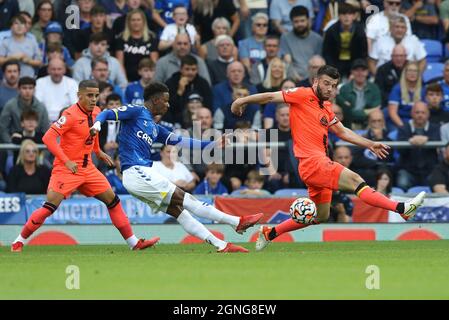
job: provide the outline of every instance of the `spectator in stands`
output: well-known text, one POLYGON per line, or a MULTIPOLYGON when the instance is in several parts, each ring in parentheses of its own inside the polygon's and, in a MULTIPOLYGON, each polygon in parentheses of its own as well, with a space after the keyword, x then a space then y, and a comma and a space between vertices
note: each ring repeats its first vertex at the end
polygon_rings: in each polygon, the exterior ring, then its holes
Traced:
MULTIPOLYGON (((275 126, 276 126, 275 120, 275 116, 278 105, 274 103, 269 103, 265 105, 263 113, 263 125, 264 129, 269 129, 275 126)), ((282 80, 280 90, 285 91, 296 87, 295 82, 291 79, 286 79, 282 80)))
POLYGON ((408 17, 400 13, 399 12, 401 4, 401 0, 384 0, 383 2, 384 10, 375 14, 370 16, 366 26, 366 33, 368 41, 368 52, 371 52, 373 46, 378 39, 389 34, 391 29, 391 23, 390 18, 394 16, 402 16, 406 24, 406 34, 411 36, 412 32, 411 24, 408 17))
POLYGON ((237 9, 232 1, 224 0, 204 0, 202 1, 192 1, 193 16, 194 24, 196 28, 201 36, 203 42, 207 42, 214 37, 211 27, 214 20, 218 17, 223 17, 227 19, 231 26, 229 33, 231 37, 235 37, 240 24, 240 18, 237 9))
POLYGON ((185 56, 190 54, 195 57, 198 63, 198 72, 201 77, 207 80, 210 85, 211 81, 205 62, 199 57, 191 53, 191 45, 189 37, 187 33, 183 33, 177 35, 173 44, 173 51, 158 60, 156 64, 156 72, 154 77, 156 81, 165 82, 176 72, 180 71, 181 58, 185 57, 185 56))
POLYGON ((262 59, 254 63, 251 68, 250 75, 250 81, 253 85, 257 85, 261 83, 265 78, 267 72, 268 66, 272 59, 279 57, 280 47, 280 41, 279 37, 271 35, 266 35, 264 42, 264 50, 266 54, 265 58, 262 59))
POLYGON ((443 90, 443 109, 449 111, 449 60, 446 60, 445 64, 444 65, 443 79, 439 81, 439 83, 443 90))
POLYGON ((397 186, 405 190, 415 185, 428 185, 428 177, 438 160, 436 150, 432 148, 419 148, 429 141, 440 141, 440 129, 438 125, 429 122, 429 111, 427 105, 423 102, 419 101, 413 104, 412 113, 412 119, 404 123, 403 127, 399 128, 398 135, 398 141, 409 141, 413 148, 400 149, 400 167, 397 178, 397 186))
POLYGON ((36 41, 26 36, 27 29, 26 28, 26 20, 20 15, 16 15, 11 20, 11 30, 12 32, 10 37, 5 37, 0 44, 0 66, 11 60, 18 60, 20 64, 20 71, 21 77, 26 76, 35 77, 35 68, 41 67, 42 61, 42 57, 36 41))
POLYGON ((375 82, 379 88, 382 96, 382 107, 388 107, 388 98, 391 91, 394 85, 399 82, 402 72, 404 67, 407 62, 407 55, 406 48, 401 44, 397 44, 393 49, 391 56, 391 60, 380 66, 377 70, 375 78, 375 82))
POLYGON ((129 84, 125 91, 125 103, 127 103, 139 105, 143 105, 144 102, 143 93, 145 87, 152 82, 155 74, 155 62, 149 58, 143 58, 139 63, 138 68, 138 72, 140 79, 129 84))
POLYGON ((420 101, 421 97, 421 87, 422 89, 421 77, 419 71, 419 67, 417 63, 412 62, 407 64, 404 68, 399 82, 393 88, 389 96, 388 113, 391 120, 396 127, 403 127, 406 122, 411 119, 411 110, 414 103, 420 101))
POLYGON ((114 88, 110 83, 103 81, 98 81, 99 90, 99 94, 97 102, 97 106, 102 110, 104 110, 106 107, 106 100, 109 95, 113 93, 114 93, 114 88))
POLYGON ((38 144, 42 144, 42 137, 44 136, 46 129, 44 130, 38 128, 40 123, 39 118, 39 113, 32 109, 24 110, 20 116, 20 130, 14 132, 11 136, 11 143, 15 144, 20 145, 24 140, 29 139, 38 144))
MULTIPOLYGON (((126 0, 126 13, 130 12, 130 11, 134 10, 139 9, 145 13, 148 25, 151 20, 152 22, 152 11, 151 9, 146 7, 146 1, 144 0, 126 0)), ((115 39, 119 38, 121 33, 124 31, 126 24, 127 14, 124 14, 118 17, 114 20, 113 27, 112 26, 113 34, 115 39)), ((151 29, 149 25, 147 26, 150 30, 151 29)))
POLYGON ((74 61, 71 56, 69 51, 66 47, 62 45, 63 29, 61 25, 57 22, 50 22, 45 29, 45 37, 39 45, 40 50, 42 51, 43 55, 42 61, 43 65, 48 65, 47 46, 54 44, 58 44, 58 45, 62 46, 63 55, 63 59, 69 68, 73 67, 74 61))
POLYGON ((347 223, 351 222, 353 210, 353 202, 351 198, 345 193, 341 191, 334 191, 332 195, 329 218, 327 222, 347 223))
POLYGON ((83 51, 82 57, 75 62, 73 69, 73 78, 79 82, 83 80, 91 79, 92 70, 91 67, 92 60, 96 58, 104 58, 108 61, 109 71, 109 80, 115 85, 119 85, 123 89, 125 89, 127 85, 127 80, 123 68, 117 59, 111 56, 107 50, 107 36, 102 33, 95 33, 91 35, 89 42, 89 48, 83 51))
POLYGON ((386 169, 387 168, 382 168, 377 171, 376 178, 376 191, 381 193, 385 195, 389 195, 392 193, 393 181, 393 176, 390 170, 386 169))
POLYGON ((8 29, 11 18, 18 14, 19 14, 20 9, 17 0, 0 0, 0 31, 8 29))
MULTIPOLYGON (((234 115, 231 111, 230 105, 218 108, 214 114, 214 128, 221 130, 233 129, 237 129, 237 124, 241 122, 245 122, 249 124, 253 129, 261 129, 261 119, 260 106, 255 104, 249 104, 245 109, 242 115, 238 116, 234 115)), ((249 89, 244 86, 239 87, 233 87, 232 101, 234 101, 238 98, 242 98, 250 95, 249 89)))
MULTIPOLYGON (((29 38, 33 40, 33 42, 36 41, 36 37, 30 32, 32 25, 32 17, 29 13, 24 11, 20 11, 19 14, 21 16, 26 20, 25 24, 26 30, 25 37, 29 38)), ((0 31, 0 43, 4 38, 8 37, 12 37, 12 33, 11 29, 7 29, 7 30, 0 31)))
POLYGON ((351 61, 358 59, 366 59, 368 54, 367 49, 367 40, 364 28, 364 25, 356 21, 356 14, 358 9, 351 5, 343 2, 338 5, 339 20, 324 32, 323 49, 323 57, 328 65, 335 66, 343 77, 348 77, 351 70, 351 61))
MULTIPOLYGON (((217 17, 219 18, 215 18, 212 24, 212 30, 215 37, 202 44, 198 51, 198 55, 205 60, 207 59, 214 60, 218 58, 218 54, 217 49, 215 45, 215 41, 218 36, 223 35, 230 35, 230 24, 227 19, 222 17, 217 17)), ((238 52, 237 47, 234 47, 233 57, 236 59, 238 58, 238 52)))
POLYGON ((113 91, 121 95, 119 96, 123 96, 123 92, 121 87, 118 85, 113 85, 110 79, 110 73, 108 60, 102 57, 98 57, 100 58, 94 58, 91 63, 91 71, 92 69, 91 79, 95 80, 100 83, 105 82, 111 84, 113 87, 113 91))
POLYGON ((449 0, 443 0, 439 6, 440 18, 443 26, 444 32, 446 33, 446 37, 448 35, 449 25, 449 0))
MULTIPOLYGON (((48 76, 48 66, 49 62, 53 59, 57 59, 61 60, 65 62, 64 55, 64 50, 62 44, 58 43, 49 43, 45 48, 44 64, 39 68, 37 74, 37 78, 40 78, 48 76)), ((65 75, 69 77, 71 77, 72 71, 71 73, 71 68, 67 67, 66 66, 66 71, 65 75)))
POLYGON ((438 38, 439 28, 440 23, 439 18, 437 5, 434 0, 422 0, 418 1, 412 0, 402 0, 401 11, 410 19, 411 23, 413 32, 418 37, 422 39, 428 38, 429 39, 434 39, 438 38))
POLYGON ((268 67, 267 72, 265 78, 263 82, 257 86, 258 93, 266 92, 270 92, 279 91, 281 87, 282 82, 287 76, 287 67, 281 58, 275 57, 277 58, 272 59, 268 67))
POLYGON ((374 75, 377 71, 377 68, 390 60, 393 49, 397 44, 402 44, 407 50, 407 60, 410 61, 418 62, 420 72, 425 71, 427 53, 422 42, 414 35, 407 35, 407 26, 405 18, 402 16, 393 16, 390 21, 391 29, 390 34, 383 36, 376 41, 369 52, 370 62, 370 70, 374 75))
POLYGON ((36 87, 36 80, 29 77, 24 77, 19 80, 19 95, 15 98, 11 99, 4 107, 0 115, 0 138, 3 143, 11 143, 11 135, 16 132, 21 131, 21 115, 25 110, 34 110, 38 115, 39 120, 38 131, 45 132, 48 128, 50 124, 49 122, 48 115, 45 105, 42 103, 34 96, 36 87))
POLYGON ((353 152, 358 150, 357 149, 353 150, 345 146, 339 146, 335 148, 332 156, 333 160, 339 163, 357 173, 370 185, 374 185, 375 181, 375 172, 377 163, 369 161, 360 161, 364 159, 353 152), (357 156, 357 161, 355 160, 354 156, 357 156))
POLYGON ((244 85, 248 87, 251 95, 257 93, 256 87, 247 84, 245 80, 245 69, 242 63, 238 61, 234 61, 228 65, 226 72, 227 80, 216 84, 213 88, 213 106, 212 111, 215 112, 215 110, 221 107, 228 107, 232 102, 233 88, 239 88, 244 85))
POLYGON ((152 17, 156 24, 161 28, 165 28, 167 25, 175 22, 174 17, 174 13, 176 8, 180 6, 184 7, 190 14, 191 8, 190 0, 159 0, 154 2, 154 8, 152 11, 152 17))
POLYGON ((112 30, 107 26, 107 11, 103 6, 97 5, 92 8, 90 13, 91 19, 91 24, 89 28, 79 30, 76 37, 77 41, 74 43, 75 53, 75 60, 79 59, 82 55, 83 50, 87 49, 89 45, 89 40, 91 35, 95 33, 101 33, 105 34, 108 38, 107 42, 108 42, 110 52, 115 52, 114 42, 114 38, 112 30))
MULTIPOLYGON (((334 103, 332 105, 332 110, 339 121, 343 123, 344 121, 344 115, 343 110, 338 104, 334 103)), ((328 137, 330 148, 330 150, 333 150, 334 147, 336 142, 340 140, 340 139, 337 135, 330 131, 329 130, 328 137)))
POLYGON ((269 15, 271 20, 274 31, 281 35, 286 34, 294 29, 294 23, 291 14, 295 9, 300 6, 305 8, 307 13, 307 17, 314 18, 313 4, 311 0, 296 0, 292 1, 284 0, 279 0, 277 1, 272 1, 270 5, 269 11, 269 15))
POLYGON ((78 83, 73 79, 65 76, 66 71, 65 62, 56 58, 50 61, 48 68, 48 76, 40 78, 36 81, 36 91, 35 95, 37 99, 43 103, 47 109, 49 118, 51 122, 56 121, 59 113, 62 108, 76 103, 78 99, 77 95, 78 89, 78 83))
POLYGON ((447 143, 444 149, 443 160, 439 164, 434 167, 429 177, 429 184, 433 192, 437 193, 448 194, 449 192, 449 143, 447 143))
POLYGON ((318 34, 311 30, 311 22, 309 18, 309 12, 307 8, 303 6, 295 6, 290 13, 290 18, 293 25, 293 30, 286 33, 281 36, 280 44, 284 57, 285 62, 290 65, 288 73, 288 76, 298 81, 302 80, 308 77, 307 67, 307 63, 313 55, 321 54, 322 50, 322 37, 318 34))
POLYGON ((195 182, 192 173, 188 170, 184 164, 178 161, 178 151, 176 147, 171 145, 164 145, 161 150, 161 161, 157 161, 153 162, 153 168, 162 175, 172 182, 177 186, 182 189, 186 191, 190 191, 194 189, 196 183, 195 182))
POLYGON ((341 87, 340 92, 337 97, 337 104, 342 107, 344 114, 344 126, 354 129, 363 129, 366 125, 367 116, 375 110, 379 110, 381 106, 381 94, 379 89, 376 84, 368 81, 368 66, 365 59, 357 59, 352 63, 351 70, 351 81, 341 87))
POLYGON ((166 51, 171 49, 176 36, 179 33, 188 33, 192 46, 201 46, 199 36, 196 31, 195 27, 189 23, 189 16, 187 8, 180 4, 173 8, 173 18, 174 22, 169 24, 165 26, 160 37, 158 47, 159 51, 166 51))
POLYGON ((252 17, 252 35, 248 38, 239 41, 238 44, 239 59, 244 65, 248 73, 252 70, 252 66, 256 63, 262 61, 266 57, 266 53, 264 48, 264 44, 265 38, 268 32, 268 28, 269 18, 265 13, 259 12, 252 17))
POLYGON ((228 190, 220 180, 223 176, 224 172, 224 164, 217 164, 213 163, 206 166, 206 175, 204 179, 201 183, 197 185, 193 193, 193 194, 216 195, 223 195, 228 194, 228 190))
MULTIPOLYGON (((108 155, 113 156, 118 152, 118 135, 120 128, 120 122, 115 121, 111 121, 107 120, 102 126, 101 130, 99 134, 99 142, 101 147, 108 155)), ((106 99, 106 109, 112 109, 120 107, 122 103, 120 95, 115 93, 111 93, 113 94, 108 95, 106 99)))
POLYGON ((147 28, 146 18, 144 12, 138 9, 128 12, 127 16, 125 29, 122 35, 117 40, 115 44, 116 53, 116 57, 122 66, 125 68, 127 77, 129 81, 135 81, 139 79, 138 70, 138 65, 141 60, 146 57, 150 57, 153 61, 157 61, 159 57, 159 54, 157 50, 158 42, 156 35, 147 28))
POLYGON ((44 43, 45 39, 44 40, 45 29, 49 23, 55 20, 55 14, 54 9, 53 2, 49 0, 42 0, 37 4, 36 11, 36 15, 34 16, 33 23, 32 27, 30 31, 36 38, 38 44, 44 43))
POLYGON ((431 83, 425 87, 425 102, 426 102, 430 112, 430 117, 429 121, 436 124, 441 125, 445 123, 449 122, 449 111, 443 109, 442 105, 443 97, 443 91, 439 83, 431 83))
POLYGON ((270 195, 270 192, 264 189, 265 179, 257 170, 251 170, 247 175, 245 182, 245 186, 241 187, 238 194, 242 195, 251 196, 259 196, 261 197, 270 195))
POLYGON ((170 92, 170 108, 163 118, 165 121, 182 124, 183 110, 187 103, 188 99, 191 94, 196 93, 200 95, 205 106, 211 108, 212 104, 212 91, 207 81, 199 75, 198 68, 198 61, 193 55, 187 55, 181 58, 181 67, 180 71, 173 74, 166 82, 170 92))
POLYGON ((235 60, 233 56, 234 49, 235 47, 233 39, 227 35, 221 35, 216 38, 215 43, 217 50, 218 55, 217 59, 213 60, 207 59, 206 61, 210 76, 212 85, 215 85, 221 82, 226 80, 226 72, 227 66, 235 60))
POLYGON ((27 194, 45 194, 46 192, 50 177, 50 169, 44 166, 40 166, 38 163, 38 149, 36 144, 31 140, 28 139, 23 141, 19 153, 16 165, 11 170, 7 178, 7 192, 11 193, 16 192, 23 192, 27 194))
POLYGON ((185 107, 184 108, 182 112, 182 120, 181 127, 184 129, 192 129, 193 127, 193 122, 198 120, 197 117, 197 111, 202 108, 205 108, 203 104, 203 100, 202 96, 196 93, 192 93, 192 94, 188 96, 185 107))
POLYGON ((312 87, 314 79, 317 73, 318 69, 326 64, 326 62, 322 56, 318 55, 314 55, 309 59, 308 64, 308 78, 302 80, 297 83, 298 88, 299 87, 312 87))
POLYGON ((263 175, 264 179, 264 188, 270 193, 275 193, 278 189, 288 188, 289 184, 289 176, 288 172, 282 171, 280 170, 280 166, 281 162, 287 163, 287 158, 281 158, 278 152, 271 153, 273 151, 269 148, 265 148, 259 151, 259 157, 258 161, 259 173, 263 175))
POLYGON ((123 181, 122 173, 120 169, 120 160, 118 154, 118 152, 116 152, 113 158, 114 162, 114 167, 106 172, 105 175, 110 184, 113 191, 117 194, 129 194, 127 190, 123 185, 122 179, 123 181))
POLYGON ((2 65, 3 81, 0 82, 0 113, 6 103, 11 99, 17 96, 18 92, 18 84, 20 76, 20 63, 16 60, 10 60, 2 65))
POLYGON ((117 18, 121 16, 126 15, 128 8, 126 5, 126 0, 113 0, 115 1, 107 0, 98 0, 97 3, 103 7, 104 7, 107 13, 108 23, 108 25, 112 24, 117 18))

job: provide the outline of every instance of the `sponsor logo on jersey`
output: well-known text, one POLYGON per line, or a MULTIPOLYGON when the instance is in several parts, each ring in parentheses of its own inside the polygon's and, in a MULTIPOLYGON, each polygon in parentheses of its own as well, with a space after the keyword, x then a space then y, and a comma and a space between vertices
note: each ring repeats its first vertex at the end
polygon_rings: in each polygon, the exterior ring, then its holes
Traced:
POLYGON ((328 126, 328 121, 326 117, 324 116, 323 115, 320 121, 321 124, 326 127, 328 126))
POLYGON ((67 119, 65 116, 61 116, 57 121, 55 124, 56 127, 60 128, 66 123, 67 119))
POLYGON ((147 142, 147 143, 151 145, 153 142, 152 137, 149 135, 140 130, 136 133, 137 137, 147 142))

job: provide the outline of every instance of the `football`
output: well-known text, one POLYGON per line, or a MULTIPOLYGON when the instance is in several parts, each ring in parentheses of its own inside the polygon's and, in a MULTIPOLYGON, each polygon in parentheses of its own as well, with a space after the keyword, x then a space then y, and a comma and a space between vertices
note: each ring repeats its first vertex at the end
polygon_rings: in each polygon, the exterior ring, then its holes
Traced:
POLYGON ((293 220, 298 223, 304 224, 308 224, 312 223, 315 219, 317 215, 317 211, 315 203, 311 200, 307 198, 298 198, 291 204, 290 209, 290 214, 293 220))

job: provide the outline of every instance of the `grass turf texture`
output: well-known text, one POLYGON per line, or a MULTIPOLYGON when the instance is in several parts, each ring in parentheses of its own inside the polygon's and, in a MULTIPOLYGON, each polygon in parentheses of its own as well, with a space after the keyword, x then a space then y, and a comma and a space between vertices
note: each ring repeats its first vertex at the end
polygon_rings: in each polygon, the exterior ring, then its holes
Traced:
POLYGON ((132 252, 125 246, 55 246, 25 247, 21 254, 10 253, 8 247, 0 247, 0 299, 243 299, 449 299, 449 240, 433 241, 348 242, 318 243, 273 243, 262 252, 254 252, 253 244, 242 244, 253 251, 248 254, 218 254, 208 245, 161 245, 146 251, 132 252), (70 264, 80 268, 80 290, 66 290, 66 268, 70 264), (380 290, 368 290, 364 284, 368 276, 365 269, 370 265, 377 265, 380 269, 380 290))

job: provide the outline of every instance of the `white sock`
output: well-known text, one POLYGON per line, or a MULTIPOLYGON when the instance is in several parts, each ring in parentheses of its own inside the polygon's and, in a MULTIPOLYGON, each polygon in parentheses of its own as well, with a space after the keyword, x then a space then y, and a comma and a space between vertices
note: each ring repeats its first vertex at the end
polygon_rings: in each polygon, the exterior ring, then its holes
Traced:
POLYGON ((209 219, 215 221, 219 223, 223 223, 231 225, 237 227, 240 221, 240 217, 230 215, 223 212, 208 204, 200 202, 200 201, 190 194, 186 193, 184 198, 183 205, 188 211, 197 216, 209 219))
POLYGON ((188 233, 205 241, 215 246, 218 250, 222 250, 226 247, 227 243, 217 238, 202 224, 194 218, 192 216, 187 210, 183 210, 179 216, 178 216, 177 220, 181 225, 188 233))
POLYGON ((140 240, 133 234, 132 236, 127 239, 126 240, 127 243, 131 250, 132 249, 133 249, 138 242, 140 240))
POLYGON ((15 243, 19 241, 23 243, 27 242, 26 241, 26 239, 21 236, 21 235, 20 233, 14 242, 15 243))

